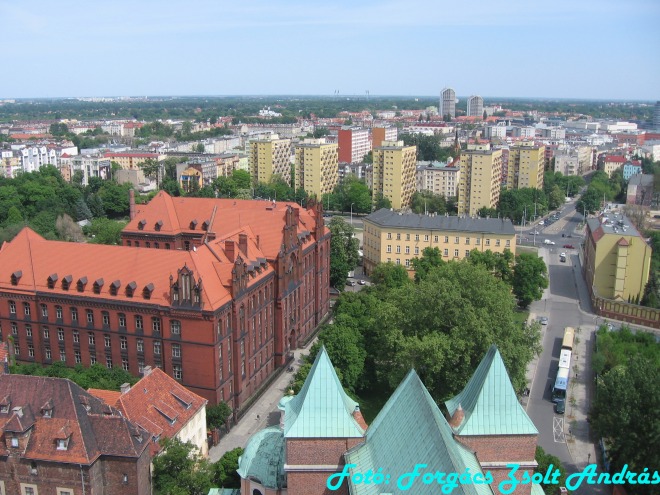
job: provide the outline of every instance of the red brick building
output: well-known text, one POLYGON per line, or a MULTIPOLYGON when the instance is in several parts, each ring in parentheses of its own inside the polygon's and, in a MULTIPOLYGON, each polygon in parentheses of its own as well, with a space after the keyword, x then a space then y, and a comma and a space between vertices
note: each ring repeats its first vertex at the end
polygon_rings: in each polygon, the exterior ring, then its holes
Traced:
POLYGON ((18 375, 2 375, 0 379, 0 423, 2 438, 0 445, 0 493, 28 495, 32 494, 77 495, 88 493, 103 495, 151 495, 149 434, 124 418, 117 410, 107 405, 67 379, 18 375))
POLYGON ((224 400, 237 410, 265 381, 277 367, 286 363, 290 351, 308 337, 329 310, 329 230, 324 226, 320 206, 305 210, 294 204, 268 202, 172 198, 161 191, 149 205, 140 206, 123 235, 124 247, 47 241, 27 228, 0 250, 0 262, 5 274, 0 276, 0 328, 4 337, 11 335, 16 361, 49 364, 60 359, 69 365, 101 363, 110 366, 120 366, 138 376, 146 366, 158 367, 212 404, 224 400))

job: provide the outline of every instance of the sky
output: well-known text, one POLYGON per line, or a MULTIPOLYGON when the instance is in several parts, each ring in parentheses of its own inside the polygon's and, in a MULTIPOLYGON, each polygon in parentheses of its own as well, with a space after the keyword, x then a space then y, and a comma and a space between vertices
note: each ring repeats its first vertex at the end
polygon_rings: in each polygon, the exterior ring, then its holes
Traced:
POLYGON ((0 0, 3 48, 0 63, 0 98, 192 95, 334 95, 390 95, 437 96, 444 87, 453 87, 458 96, 576 98, 616 100, 660 100, 660 1, 654 0, 555 0, 548 2, 521 0, 473 0, 468 2, 439 0, 248 0, 237 1, 213 0, 115 0, 111 1, 35 0, 0 0))

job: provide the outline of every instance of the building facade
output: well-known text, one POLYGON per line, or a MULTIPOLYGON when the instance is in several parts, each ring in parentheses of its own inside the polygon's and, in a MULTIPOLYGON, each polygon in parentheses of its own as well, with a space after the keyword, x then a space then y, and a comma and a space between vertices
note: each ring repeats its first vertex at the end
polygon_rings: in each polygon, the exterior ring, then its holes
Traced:
POLYGON ((454 119, 456 115, 455 109, 456 103, 456 95, 455 91, 451 88, 444 88, 441 93, 440 98, 439 104, 440 114, 443 118, 448 117, 454 119))
POLYGON ((72 177, 77 172, 82 172, 82 185, 85 186, 89 184, 89 179, 93 177, 104 179, 110 178, 111 172, 111 162, 110 158, 86 155, 77 155, 71 157, 69 161, 70 165, 70 172, 72 177))
POLYGON ((381 126, 383 127, 376 126, 371 129, 372 145, 372 149, 379 146, 382 146, 383 141, 397 141, 398 137, 398 131, 396 127, 388 126, 381 126))
POLYGON ((636 205, 649 207, 652 205, 654 198, 654 176, 649 174, 635 174, 629 180, 626 193, 626 204, 636 205))
POLYGON ((435 164, 431 164, 417 167, 416 177, 417 183, 417 191, 429 191, 435 194, 444 196, 445 198, 456 197, 460 180, 460 167, 435 164))
POLYGON ((467 117, 474 117, 483 118, 483 113, 484 109, 483 98, 480 96, 473 95, 468 98, 467 103, 467 117))
POLYGON ((364 217, 364 230, 363 245, 365 274, 370 274, 377 264, 391 262, 412 269, 410 262, 413 258, 421 256, 424 249, 428 247, 439 249, 444 260, 460 260, 468 256, 471 250, 502 252, 507 248, 515 254, 516 245, 513 224, 508 220, 413 214, 400 214, 384 208, 364 217))
POLYGON ((305 190, 309 195, 313 195, 320 200, 324 195, 332 192, 338 182, 339 171, 338 148, 337 143, 327 143, 325 139, 306 139, 295 147, 295 188, 305 190))
POLYGON ((119 153, 109 152, 104 154, 104 157, 119 164, 123 170, 132 170, 140 167, 146 160, 161 161, 165 160, 166 155, 157 153, 131 152, 119 153))
POLYGON ((352 127, 344 127, 338 131, 338 161, 341 163, 356 163, 363 162, 365 155, 371 151, 371 142, 368 129, 352 127))
POLYGON ((629 181, 632 176, 638 174, 642 174, 642 169, 641 162, 637 161, 632 162, 628 160, 623 166, 623 181, 629 181))
POLYGON ((626 216, 622 214, 611 213, 607 216, 588 220, 586 236, 584 247, 584 269, 587 285, 595 294, 603 298, 624 301, 642 296, 649 276, 651 255, 651 249, 642 236, 632 224, 626 216))
POLYGON ((508 189, 516 189, 527 188, 542 189, 545 163, 545 146, 541 145, 536 145, 532 142, 527 142, 510 148, 509 152, 507 185, 508 189))
POLYGON ((268 138, 249 141, 247 146, 249 169, 252 179, 255 185, 259 182, 269 182, 272 176, 276 174, 280 176, 290 184, 291 178, 291 167, 292 145, 290 139, 280 139, 278 135, 273 135, 268 138))
POLYGON ((502 149, 493 150, 488 146, 473 146, 461 152, 460 163, 460 174, 458 192, 458 214, 474 216, 482 207, 495 208, 499 200, 502 177, 502 149))
POLYGON ((389 199, 394 209, 399 210, 410 206, 416 185, 416 174, 417 150, 416 146, 405 146, 402 141, 390 142, 384 141, 381 146, 374 148, 373 153, 372 182, 372 189, 375 201, 378 193, 389 199))

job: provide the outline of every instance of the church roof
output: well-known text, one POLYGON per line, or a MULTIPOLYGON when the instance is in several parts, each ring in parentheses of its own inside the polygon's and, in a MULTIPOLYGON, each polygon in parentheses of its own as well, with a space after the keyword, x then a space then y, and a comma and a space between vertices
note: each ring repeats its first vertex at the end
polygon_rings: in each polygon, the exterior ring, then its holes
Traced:
MULTIPOLYGON (((382 472, 390 475, 390 483, 386 491, 382 486, 371 484, 355 484, 350 478, 349 483, 350 493, 354 495, 377 495, 384 491, 398 493, 402 491, 395 485, 400 475, 413 471, 415 464, 427 464, 422 472, 464 473, 467 467, 473 475, 482 471, 474 453, 455 440, 451 429, 440 410, 414 370, 411 370, 387 402, 367 431, 364 443, 348 451, 345 455, 346 464, 357 464, 350 472, 364 472, 382 467, 382 472)), ((451 493, 462 495, 492 495, 492 491, 488 485, 459 485, 451 493)), ((434 489, 418 481, 410 493, 432 493, 434 489)), ((434 490, 439 493, 440 486, 434 490)))
POLYGON ((285 438, 348 438, 363 437, 364 429, 356 420, 353 415, 359 405, 345 393, 324 347, 321 348, 302 388, 298 394, 285 404, 284 433, 285 438))
POLYGON ((492 345, 465 388, 455 397, 445 402, 449 414, 453 415, 459 405, 464 409, 464 420, 455 428, 455 432, 460 435, 504 435, 508 434, 529 435, 535 435, 539 432, 520 404, 511 382, 502 358, 496 346, 492 345))
POLYGON ((243 453, 239 458, 237 472, 243 479, 252 479, 268 488, 277 489, 282 487, 285 474, 284 471, 285 447, 283 431, 277 426, 272 426, 259 431, 250 438, 243 453))

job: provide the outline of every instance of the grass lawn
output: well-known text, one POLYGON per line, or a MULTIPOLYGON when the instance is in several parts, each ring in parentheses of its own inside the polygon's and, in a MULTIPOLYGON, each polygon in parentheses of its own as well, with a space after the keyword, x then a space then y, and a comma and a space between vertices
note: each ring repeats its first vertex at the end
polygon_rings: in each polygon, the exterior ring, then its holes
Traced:
POLYGON ((534 247, 521 246, 517 246, 516 249, 516 254, 523 254, 521 253, 533 254, 538 255, 538 248, 534 247))
POLYGON ((390 395, 388 394, 379 395, 376 391, 369 393, 364 393, 359 397, 359 401, 360 410, 367 424, 371 424, 386 402, 390 395))
POLYGON ((526 323, 529 316, 529 311, 525 310, 515 310, 514 313, 514 321, 518 324, 523 325, 521 324, 526 323))

